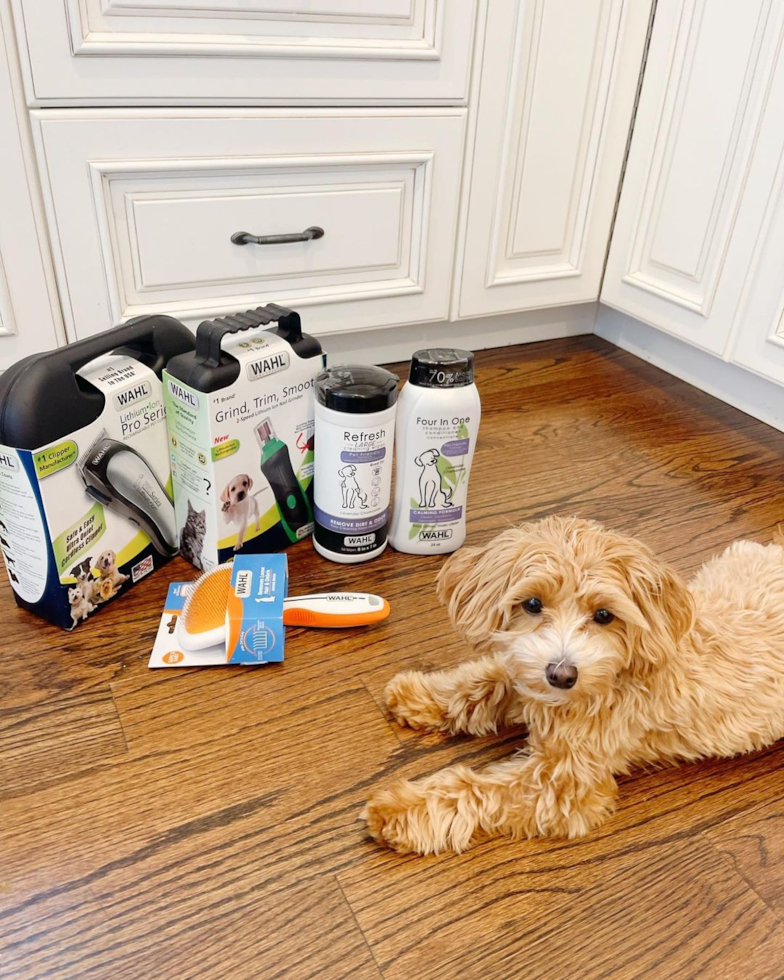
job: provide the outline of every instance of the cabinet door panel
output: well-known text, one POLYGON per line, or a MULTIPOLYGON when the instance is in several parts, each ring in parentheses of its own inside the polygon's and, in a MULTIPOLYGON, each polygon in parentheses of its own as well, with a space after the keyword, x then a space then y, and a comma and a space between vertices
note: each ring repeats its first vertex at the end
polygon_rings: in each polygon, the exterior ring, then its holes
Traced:
POLYGON ((60 0, 56 3, 33 0, 14 0, 20 35, 30 59, 29 94, 37 105, 60 104, 277 104, 456 103, 465 101, 477 0, 257 0, 60 0))
POLYGON ((578 5, 568 0, 499 0, 489 8, 479 101, 459 310, 461 316, 501 312, 596 299, 642 55, 650 4, 619 0, 585 0, 578 5))
MULTIPOLYGON (((754 161, 749 174, 746 198, 756 201, 754 211, 763 213, 763 219, 758 228, 750 267, 745 277, 741 298, 733 317, 731 337, 726 358, 771 380, 784 384, 784 30, 780 36, 779 55, 759 133, 754 161)), ((744 205, 751 210, 751 205, 744 200, 744 205)))
POLYGON ((53 284, 49 282, 51 272, 44 232, 39 234, 36 211, 40 206, 35 194, 35 161, 25 159, 25 147, 32 156, 24 106, 20 104, 13 35, 5 6, 0 3, 0 138, 2 166, 0 185, 0 371, 23 357, 56 347, 60 339, 61 326, 53 284))
POLYGON ((772 158, 760 139, 764 119, 770 114, 781 42, 784 5, 781 0, 748 0, 741 4, 723 0, 659 0, 601 300, 707 350, 719 354, 725 351, 767 206, 772 174, 763 157, 772 158))

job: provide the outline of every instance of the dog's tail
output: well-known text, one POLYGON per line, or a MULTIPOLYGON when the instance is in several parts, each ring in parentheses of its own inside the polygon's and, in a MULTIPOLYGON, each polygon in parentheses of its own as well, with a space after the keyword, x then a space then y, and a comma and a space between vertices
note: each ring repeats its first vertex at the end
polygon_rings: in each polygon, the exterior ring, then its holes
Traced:
POLYGON ((773 543, 784 546, 784 524, 778 524, 774 529, 772 537, 773 543))

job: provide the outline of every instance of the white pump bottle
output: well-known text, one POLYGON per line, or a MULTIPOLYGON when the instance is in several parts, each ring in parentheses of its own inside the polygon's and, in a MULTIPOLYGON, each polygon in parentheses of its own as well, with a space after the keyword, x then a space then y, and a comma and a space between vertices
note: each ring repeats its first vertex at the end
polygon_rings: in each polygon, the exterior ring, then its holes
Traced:
POLYGON ((397 551, 413 554, 447 553, 457 550, 465 541, 468 482, 481 415, 480 399, 473 377, 473 354, 469 351, 450 349, 417 350, 412 359, 409 378, 398 398, 395 447, 396 457, 395 499, 389 541, 397 551))

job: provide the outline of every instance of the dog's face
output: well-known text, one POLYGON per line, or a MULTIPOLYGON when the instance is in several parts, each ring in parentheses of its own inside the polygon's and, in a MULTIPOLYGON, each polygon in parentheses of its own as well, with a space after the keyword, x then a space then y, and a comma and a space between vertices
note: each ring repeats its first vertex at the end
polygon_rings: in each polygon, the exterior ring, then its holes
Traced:
POLYGON ((554 705, 607 694, 626 677, 641 676, 674 652, 678 641, 692 624, 693 606, 690 594, 677 574, 657 559, 644 545, 587 521, 552 517, 504 532, 483 549, 462 549, 449 560, 439 576, 439 595, 446 604, 454 625, 479 649, 503 652, 516 685, 524 696, 554 705))
POLYGON ((356 472, 356 467, 352 464, 348 464, 339 471, 339 475, 345 478, 350 478, 354 476, 356 472))
POLYGON ((114 566, 116 561, 116 553, 112 550, 107 550, 102 553, 99 556, 96 563, 96 567, 103 572, 111 570, 114 566))
POLYGON ((439 455, 440 455, 437 450, 430 449, 425 451, 420 455, 419 459, 423 465, 427 466, 434 465, 439 455))
POLYGON ((253 485, 253 481, 248 474, 239 474, 227 485, 221 495, 222 502, 234 505, 246 500, 253 485))
POLYGON ((82 589, 78 586, 68 588, 68 596, 70 604, 74 605, 80 603, 83 597, 82 589))

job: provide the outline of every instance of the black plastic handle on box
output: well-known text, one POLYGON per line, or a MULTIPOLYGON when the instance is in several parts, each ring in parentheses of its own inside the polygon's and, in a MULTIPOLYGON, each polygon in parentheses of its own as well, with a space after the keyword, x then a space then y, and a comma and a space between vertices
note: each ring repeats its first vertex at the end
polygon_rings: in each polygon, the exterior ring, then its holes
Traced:
POLYGON ((207 367, 217 368, 221 362, 222 339, 227 335, 267 325, 271 323, 277 323, 277 334, 293 345, 303 337, 300 317, 297 312, 271 303, 263 307, 200 323, 196 333, 196 352, 197 360, 207 367))
POLYGON ((159 378, 168 361, 175 356, 193 350, 193 335, 181 322, 164 314, 137 318, 127 323, 52 351, 28 356, 7 370, 0 380, 0 442, 21 449, 35 449, 88 425, 98 417, 103 409, 104 395, 79 377, 77 372, 95 358, 111 353, 130 355, 153 370, 159 378))

